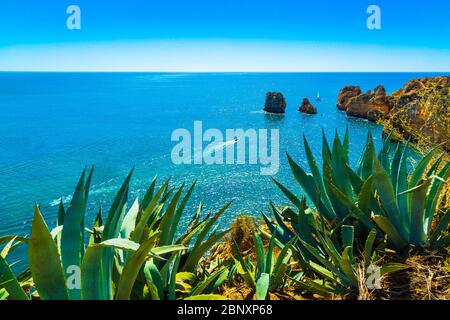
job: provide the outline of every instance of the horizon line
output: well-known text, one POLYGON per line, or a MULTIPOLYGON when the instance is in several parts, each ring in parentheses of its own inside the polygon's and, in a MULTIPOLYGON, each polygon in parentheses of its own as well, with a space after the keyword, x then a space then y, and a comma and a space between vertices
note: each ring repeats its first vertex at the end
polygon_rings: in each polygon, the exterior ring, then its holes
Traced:
POLYGON ((386 71, 382 70, 378 71, 244 71, 199 71, 191 71, 193 70, 185 71, 181 70, 175 71, 154 70, 150 71, 142 70, 144 71, 129 70, 131 71, 121 70, 0 70, 0 73, 194 73, 198 74, 219 73, 226 73, 230 74, 237 73, 302 73, 449 73, 450 75, 450 70, 440 71, 432 71, 434 70, 426 71, 410 71, 392 70, 386 71))

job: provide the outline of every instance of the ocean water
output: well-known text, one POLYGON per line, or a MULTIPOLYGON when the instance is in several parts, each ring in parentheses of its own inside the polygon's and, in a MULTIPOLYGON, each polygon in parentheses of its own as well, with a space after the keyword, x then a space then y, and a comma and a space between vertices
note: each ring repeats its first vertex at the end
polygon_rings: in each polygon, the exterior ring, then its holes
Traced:
POLYGON ((171 142, 171 133, 178 128, 193 130, 194 121, 202 121, 204 130, 214 128, 222 130, 238 128, 247 129, 279 128, 281 167, 276 177, 301 195, 301 191, 292 179, 285 155, 286 150, 303 166, 307 165, 303 149, 302 134, 306 135, 316 157, 320 156, 322 127, 331 140, 336 129, 342 134, 348 126, 351 140, 351 162, 356 165, 369 129, 373 134, 377 144, 381 144, 381 127, 360 119, 349 118, 335 107, 339 89, 349 84, 360 85, 363 90, 373 89, 378 84, 383 84, 388 92, 395 91, 411 78, 426 76, 426 74, 388 73, 288 73, 281 74, 245 73, 213 74, 163 73, 0 73, 0 235, 29 235, 34 203, 39 203, 50 228, 55 225, 59 198, 68 203, 77 181, 85 165, 96 165, 88 208, 87 226, 91 223, 101 204, 107 209, 124 178, 134 165, 136 169, 131 186, 130 202, 142 195, 155 175, 161 180, 171 177, 176 184, 198 180, 198 186, 187 208, 186 216, 192 214, 199 202, 204 201, 207 211, 216 210, 230 200, 235 202, 219 222, 223 228, 238 214, 244 212, 255 215, 267 209, 270 200, 280 204, 287 203, 269 177, 260 174, 260 165, 173 165, 170 154, 175 142, 171 142), (262 113, 266 91, 282 91, 287 101, 287 112, 283 117, 262 113), (297 110, 304 97, 309 97, 320 113, 313 116, 300 114, 297 110), (321 102, 313 101, 319 90, 321 102))

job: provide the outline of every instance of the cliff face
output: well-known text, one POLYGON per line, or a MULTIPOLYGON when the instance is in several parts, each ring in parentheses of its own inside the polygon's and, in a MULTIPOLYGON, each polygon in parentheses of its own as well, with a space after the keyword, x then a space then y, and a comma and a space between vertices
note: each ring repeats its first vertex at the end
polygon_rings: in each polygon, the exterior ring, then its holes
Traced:
MULTIPOLYGON (((450 77, 431 77, 433 78, 412 79, 399 90, 387 96, 383 87, 379 86, 372 92, 356 94, 358 90, 354 87, 348 86, 341 90, 338 98, 337 107, 346 111, 347 115, 363 118, 373 121, 377 121, 383 124, 385 134, 393 131, 393 138, 399 140, 410 139, 414 142, 429 145, 442 143, 450 138, 450 77)), ((450 150, 450 142, 445 145, 445 149, 450 150)))

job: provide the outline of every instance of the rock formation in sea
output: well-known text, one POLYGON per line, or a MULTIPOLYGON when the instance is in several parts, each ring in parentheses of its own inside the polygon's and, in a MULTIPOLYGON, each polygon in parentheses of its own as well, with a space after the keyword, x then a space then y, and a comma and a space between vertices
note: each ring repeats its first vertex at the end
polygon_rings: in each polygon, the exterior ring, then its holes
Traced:
POLYGON ((343 88, 339 94, 337 104, 337 108, 341 110, 346 110, 346 107, 350 99, 360 95, 362 92, 359 86, 347 86, 343 88))
POLYGON ((285 112, 286 106, 286 102, 284 97, 282 93, 278 92, 268 92, 266 95, 266 99, 265 104, 264 111, 271 113, 284 114, 285 112))
MULTIPOLYGON (((348 86, 342 89, 338 97, 337 106, 340 110, 345 110, 348 115, 381 122, 384 126, 384 135, 394 130, 399 138, 409 139, 413 141, 427 141, 431 144, 441 143, 450 139, 450 77, 445 76, 412 79, 396 92, 388 95, 382 86, 378 86, 373 92, 361 93, 357 94, 358 87, 348 86)), ((450 143, 446 143, 445 149, 450 150, 450 143)))
POLYGON ((385 117, 393 106, 393 100, 385 94, 386 92, 383 86, 377 86, 372 93, 370 90, 365 93, 362 93, 354 97, 350 98, 347 102, 343 107, 347 114, 347 115, 371 120, 372 121, 376 121, 381 118, 385 117))
POLYGON ((307 98, 304 98, 302 103, 298 111, 308 114, 317 114, 317 110, 316 107, 313 106, 307 98))

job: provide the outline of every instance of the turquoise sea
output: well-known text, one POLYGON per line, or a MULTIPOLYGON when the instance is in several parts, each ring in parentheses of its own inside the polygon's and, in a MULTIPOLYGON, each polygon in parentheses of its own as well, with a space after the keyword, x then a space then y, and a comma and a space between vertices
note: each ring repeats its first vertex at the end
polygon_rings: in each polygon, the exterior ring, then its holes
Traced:
POLYGON ((307 165, 303 150, 302 134, 306 135, 316 156, 320 156, 322 127, 331 140, 336 129, 343 134, 347 126, 350 132, 352 161, 355 165, 369 130, 373 133, 379 146, 381 139, 381 127, 363 120, 350 118, 336 109, 336 99, 340 89, 349 84, 360 85, 363 90, 369 90, 382 83, 388 92, 395 91, 411 78, 434 74, 385 73, 123 73, 0 73, 0 235, 13 234, 25 235, 29 233, 34 203, 39 203, 50 227, 55 225, 59 197, 68 203, 79 176, 85 165, 96 165, 89 205, 87 224, 90 224, 100 205, 108 206, 123 180, 132 167, 136 167, 132 183, 131 198, 142 196, 155 174, 162 180, 171 176, 175 183, 190 182, 198 178, 198 187, 187 209, 191 214, 200 200, 204 201, 207 210, 215 210, 229 200, 235 200, 229 211, 220 222, 224 228, 237 213, 245 212, 256 215, 267 208, 270 199, 282 205, 285 201, 268 176, 260 175, 259 166, 249 165, 172 165, 170 154, 175 143, 171 141, 171 133, 178 128, 193 130, 194 121, 202 120, 204 129, 215 128, 222 130, 238 128, 247 129, 279 128, 280 132, 280 148, 281 166, 277 178, 288 185, 295 186, 286 162, 285 151, 291 153, 301 165, 307 165), (266 91, 281 91, 287 99, 287 113, 282 117, 262 113, 266 91), (309 116, 300 114, 297 110, 304 97, 308 97, 319 110, 319 115, 309 116), (313 102, 319 90, 321 102, 313 102))

